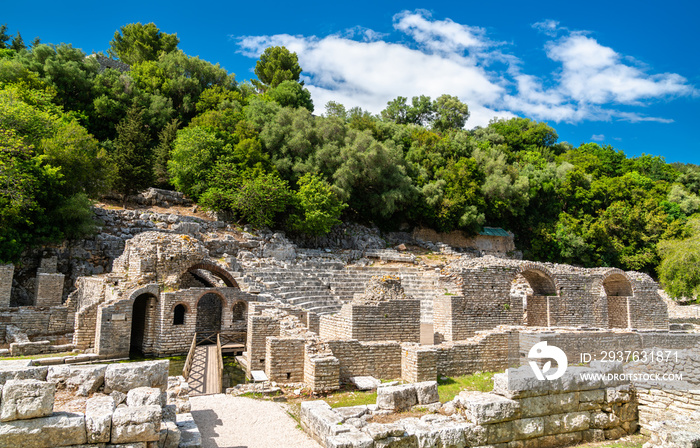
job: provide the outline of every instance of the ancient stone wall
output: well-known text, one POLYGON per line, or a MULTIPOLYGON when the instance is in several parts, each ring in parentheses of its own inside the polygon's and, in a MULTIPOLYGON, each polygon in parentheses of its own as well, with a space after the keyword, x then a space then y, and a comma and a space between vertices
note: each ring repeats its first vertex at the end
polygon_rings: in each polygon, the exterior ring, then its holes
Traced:
POLYGON ((269 380, 281 383, 299 383, 304 382, 304 354, 305 340, 302 338, 286 337, 266 337, 265 372, 269 380))
POLYGON ((321 316, 321 322, 319 334, 323 339, 356 339, 362 341, 383 341, 420 342, 420 300, 398 300, 388 302, 383 302, 372 305, 346 304, 338 315, 332 316, 321 316))
POLYGON ((38 273, 36 279, 36 289, 35 306, 58 306, 62 303, 64 280, 65 276, 63 274, 49 273, 38 273))
POLYGON ((17 327, 31 339, 41 338, 53 341, 61 340, 66 337, 70 337, 73 332, 72 325, 66 325, 70 322, 68 318, 69 308, 62 306, 55 307, 22 307, 0 308, 0 341, 5 342, 5 329, 7 325, 13 325, 17 327))
POLYGON ((401 345, 396 342, 362 342, 355 340, 344 340, 342 341, 326 341, 332 353, 339 360, 339 380, 345 380, 354 376, 371 376, 384 379, 392 379, 401 377, 401 345))
POLYGON ((280 336, 280 331, 279 320, 273 317, 257 315, 249 313, 247 325, 248 329, 246 345, 247 355, 246 361, 247 365, 247 374, 254 370, 260 370, 264 371, 266 366, 267 345, 266 338, 269 336, 280 336))
POLYGON ((304 358, 304 384, 314 393, 319 393, 328 392, 340 389, 339 376, 339 371, 340 367, 338 359, 331 355, 318 355, 314 352, 309 352, 309 346, 307 345, 304 358))
POLYGON ((0 308, 6 308, 10 306, 11 297, 12 283, 14 272, 14 265, 10 264, 0 264, 0 308))

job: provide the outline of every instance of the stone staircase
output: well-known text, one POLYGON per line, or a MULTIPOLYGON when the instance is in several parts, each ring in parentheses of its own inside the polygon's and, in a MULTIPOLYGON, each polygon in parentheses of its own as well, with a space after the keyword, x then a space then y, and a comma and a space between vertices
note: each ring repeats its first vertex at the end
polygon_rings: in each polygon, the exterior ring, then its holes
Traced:
POLYGON ((356 294, 362 294, 371 277, 375 276, 394 275, 400 277, 406 294, 421 300, 421 320, 426 323, 432 322, 432 304, 435 296, 445 294, 439 287, 438 280, 439 274, 435 271, 416 268, 349 267, 339 269, 335 267, 330 268, 302 266, 283 269, 277 268, 263 268, 250 270, 236 280, 251 291, 259 291, 261 296, 265 296, 312 311, 320 315, 338 312, 344 303, 350 302, 356 294))

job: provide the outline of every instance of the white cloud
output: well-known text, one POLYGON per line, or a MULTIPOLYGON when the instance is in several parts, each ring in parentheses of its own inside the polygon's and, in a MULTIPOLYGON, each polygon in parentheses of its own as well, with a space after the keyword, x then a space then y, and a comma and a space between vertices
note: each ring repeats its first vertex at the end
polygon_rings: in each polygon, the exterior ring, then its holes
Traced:
POLYGON ((591 136, 591 140, 598 142, 601 142, 605 140, 605 135, 601 134, 595 134, 591 136))
POLYGON ((239 37, 239 52, 255 59, 267 46, 282 45, 298 54, 306 86, 310 91, 318 112, 322 112, 327 101, 334 100, 348 107, 358 106, 377 114, 385 107, 387 102, 399 96, 409 97, 424 94, 434 98, 445 93, 457 96, 469 105, 471 115, 467 127, 484 126, 494 117, 511 117, 517 114, 540 120, 574 123, 589 120, 610 120, 671 122, 667 118, 647 116, 629 109, 645 105, 654 100, 698 94, 684 77, 674 73, 649 74, 629 57, 625 57, 582 33, 570 32, 551 19, 532 26, 550 36, 564 33, 563 37, 548 41, 544 47, 549 58, 562 66, 555 72, 537 76, 527 73, 527 65, 515 55, 503 52, 504 44, 489 40, 484 29, 460 24, 449 19, 435 20, 426 11, 404 12, 394 15, 394 29, 405 37, 397 42, 389 42, 386 35, 359 27, 326 37, 281 35, 239 37))

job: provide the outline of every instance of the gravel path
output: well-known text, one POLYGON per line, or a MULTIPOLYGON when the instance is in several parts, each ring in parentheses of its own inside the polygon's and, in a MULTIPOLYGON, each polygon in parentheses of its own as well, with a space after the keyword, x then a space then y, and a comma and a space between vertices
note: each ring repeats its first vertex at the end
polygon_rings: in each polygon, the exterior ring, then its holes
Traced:
POLYGON ((234 397, 221 394, 191 397, 192 415, 199 428, 202 438, 202 448, 320 448, 320 445, 308 437, 297 425, 296 421, 289 416, 281 404, 272 402, 242 397, 234 397))

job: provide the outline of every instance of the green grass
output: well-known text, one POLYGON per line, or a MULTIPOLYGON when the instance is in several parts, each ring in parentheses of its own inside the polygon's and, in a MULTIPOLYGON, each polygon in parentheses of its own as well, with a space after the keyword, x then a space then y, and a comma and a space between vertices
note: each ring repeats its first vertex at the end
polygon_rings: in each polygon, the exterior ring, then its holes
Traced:
POLYGON ((35 355, 31 355, 12 357, 0 357, 0 361, 14 360, 35 359, 55 357, 75 356, 80 353, 68 352, 63 352, 61 353, 39 354, 35 355))
POLYGON ((328 396, 325 400, 333 408, 353 406, 374 404, 376 403, 377 395, 376 391, 352 391, 348 392, 339 392, 328 396))
POLYGON ((438 391, 441 402, 444 403, 453 399, 457 394, 463 390, 479 391, 484 392, 490 392, 493 388, 493 377, 496 372, 480 372, 469 375, 454 377, 450 377, 438 380, 438 391))
MULTIPOLYGON (((487 392, 491 391, 493 387, 493 375, 498 372, 486 372, 456 377, 452 377, 438 380, 438 393, 440 398, 440 402, 444 403, 453 399, 457 394, 463 390, 469 390, 487 392)), ((333 408, 372 404, 376 403, 377 394, 376 391, 341 391, 329 395, 324 399, 333 408)), ((631 447, 617 447, 620 448, 633 448, 631 447)))

